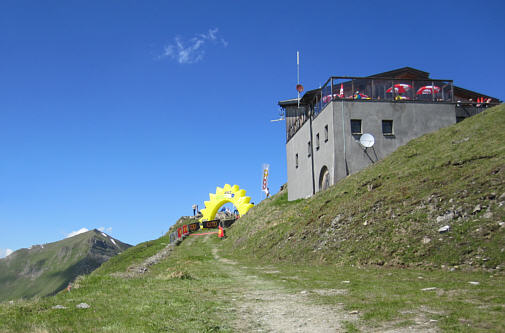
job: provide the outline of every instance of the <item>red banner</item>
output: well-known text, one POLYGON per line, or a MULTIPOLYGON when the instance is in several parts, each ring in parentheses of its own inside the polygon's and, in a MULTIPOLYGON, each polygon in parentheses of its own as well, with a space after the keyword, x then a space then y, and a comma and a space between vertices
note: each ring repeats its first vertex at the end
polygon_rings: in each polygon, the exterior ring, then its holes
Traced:
POLYGON ((179 227, 177 230, 178 234, 178 238, 181 238, 182 236, 182 228, 179 227))
POLYGON ((188 229, 188 225, 183 225, 183 234, 186 235, 189 233, 188 229))

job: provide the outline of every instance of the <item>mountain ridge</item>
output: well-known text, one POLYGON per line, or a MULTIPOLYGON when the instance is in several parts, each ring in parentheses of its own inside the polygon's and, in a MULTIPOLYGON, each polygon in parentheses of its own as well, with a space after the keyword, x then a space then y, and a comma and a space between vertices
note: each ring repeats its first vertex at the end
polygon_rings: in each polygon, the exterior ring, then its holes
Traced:
POLYGON ((29 248, 19 249, 5 258, 0 259, 0 301, 16 298, 28 298, 36 296, 46 296, 54 294, 63 289, 78 276, 84 274, 89 274, 110 258, 122 252, 132 246, 111 237, 103 232, 96 229, 61 240, 41 245, 34 245, 29 248))

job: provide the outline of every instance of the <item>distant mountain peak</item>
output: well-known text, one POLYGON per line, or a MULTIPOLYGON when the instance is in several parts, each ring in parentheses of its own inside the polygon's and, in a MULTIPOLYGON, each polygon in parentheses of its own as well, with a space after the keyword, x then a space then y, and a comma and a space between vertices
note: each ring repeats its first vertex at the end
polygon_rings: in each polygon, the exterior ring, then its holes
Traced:
POLYGON ((132 246, 116 239, 97 229, 95 229, 52 243, 37 245, 15 251, 8 257, 0 260, 0 301, 17 298, 27 298, 35 296, 44 296, 53 294, 63 289, 78 276, 90 273, 112 257, 132 246))

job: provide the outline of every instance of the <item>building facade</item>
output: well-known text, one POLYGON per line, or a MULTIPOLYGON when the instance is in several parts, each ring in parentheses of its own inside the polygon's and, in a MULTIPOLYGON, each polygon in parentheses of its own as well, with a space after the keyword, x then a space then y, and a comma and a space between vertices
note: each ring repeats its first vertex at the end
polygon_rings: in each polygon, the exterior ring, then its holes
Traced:
POLYGON ((331 77, 322 88, 306 92, 300 101, 293 99, 279 102, 280 106, 284 109, 287 141, 286 145, 288 186, 288 201, 308 197, 335 184, 339 180, 368 166, 382 159, 410 140, 453 124, 480 111, 485 107, 499 103, 497 99, 453 86, 452 80, 433 80, 429 78, 428 73, 407 67, 401 69, 364 78, 338 77, 331 77), (360 142, 360 138, 365 133, 372 134, 376 143, 371 147, 364 147, 360 142))

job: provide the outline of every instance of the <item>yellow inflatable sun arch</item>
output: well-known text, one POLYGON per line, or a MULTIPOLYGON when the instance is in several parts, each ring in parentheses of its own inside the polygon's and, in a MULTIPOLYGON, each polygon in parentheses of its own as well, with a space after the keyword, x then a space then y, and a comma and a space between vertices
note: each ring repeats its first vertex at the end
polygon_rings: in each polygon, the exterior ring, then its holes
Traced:
POLYGON ((224 188, 216 187, 216 194, 209 193, 210 200, 204 202, 205 208, 201 210, 203 217, 199 221, 201 222, 214 220, 215 216, 218 211, 224 204, 228 203, 232 203, 238 211, 241 217, 242 216, 247 213, 248 210, 254 205, 250 203, 250 197, 246 196, 246 192, 244 189, 240 189, 238 185, 229 186, 229 184, 225 184, 224 188))

